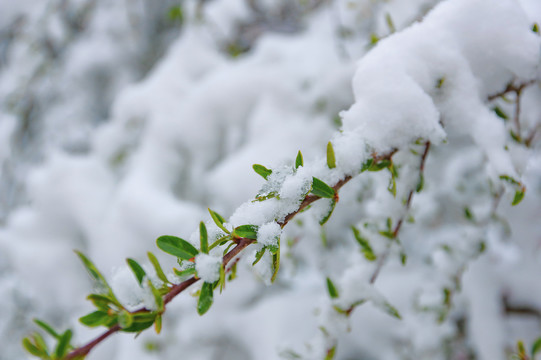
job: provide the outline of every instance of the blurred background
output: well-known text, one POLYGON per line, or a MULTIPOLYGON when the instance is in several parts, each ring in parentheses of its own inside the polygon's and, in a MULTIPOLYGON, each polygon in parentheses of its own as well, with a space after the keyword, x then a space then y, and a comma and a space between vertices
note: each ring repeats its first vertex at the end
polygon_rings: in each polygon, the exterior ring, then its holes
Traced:
MULTIPOLYGON (((328 141, 341 125, 339 114, 354 102, 351 83, 357 61, 383 38, 412 24, 438 4, 438 0, 93 0, 1 0, 0 11, 0 360, 27 359, 20 344, 23 337, 35 329, 32 318, 42 318, 59 328, 76 327, 76 343, 83 343, 100 333, 77 325, 77 318, 92 310, 85 298, 92 286, 72 249, 81 250, 92 259, 122 296, 131 277, 124 264, 126 256, 145 261, 147 251, 158 253, 154 240, 163 233, 189 238, 210 207, 227 217, 242 203, 253 197, 263 182, 250 168, 255 162, 270 167, 292 162, 300 148, 306 160, 322 155, 328 141)), ((169 305, 161 335, 144 334, 135 341, 131 335, 119 334, 95 350, 87 359, 258 359, 295 358, 289 347, 301 347, 317 332, 317 301, 325 292, 324 274, 331 261, 325 255, 347 253, 347 248, 310 247, 321 242, 320 227, 296 225, 287 234, 291 246, 283 250, 283 267, 277 283, 268 288, 247 264, 202 319, 195 310, 195 300, 191 295, 180 296, 169 305)), ((432 335, 422 322, 413 322, 404 327, 370 307, 360 316, 340 347, 339 359, 462 359, 475 358, 475 342, 461 326, 463 313, 432 335), (377 350, 390 347, 395 355, 377 350), (361 323, 373 324, 360 332, 361 323)), ((521 319, 497 325, 513 328, 508 338, 504 328, 489 345, 504 348, 520 337, 530 341, 541 332, 540 315, 539 238, 541 223, 537 204, 541 162, 537 159, 530 206, 518 214, 519 234, 533 239, 522 248, 510 245, 497 251, 513 261, 522 261, 521 252, 533 251, 535 258, 514 279, 532 292, 516 304, 521 319), (521 222, 530 226, 521 233, 521 222)), ((477 297, 477 308, 501 306, 482 299, 502 289, 490 278, 474 281, 490 288, 477 297)), ((329 224, 329 233, 352 219, 355 198, 334 215, 344 220, 329 224)), ((419 280, 405 274, 382 281, 384 289, 419 280)), ((533 19, 541 20, 541 7, 535 0, 521 1, 533 19)), ((358 183, 348 193, 355 195, 364 184, 358 183)), ((330 243, 342 241, 338 235, 329 237, 330 243)), ((174 266, 165 256, 162 262, 174 266)))

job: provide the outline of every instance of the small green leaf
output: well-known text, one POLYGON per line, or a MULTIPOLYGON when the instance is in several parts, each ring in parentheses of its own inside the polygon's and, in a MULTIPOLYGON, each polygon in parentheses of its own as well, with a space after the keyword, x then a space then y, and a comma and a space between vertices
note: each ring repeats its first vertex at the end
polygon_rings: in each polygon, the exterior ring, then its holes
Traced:
POLYGON ((183 270, 178 270, 174 268, 173 270, 177 276, 182 277, 196 274, 195 266, 191 266, 183 270))
POLYGON ((67 352, 70 347, 70 343, 72 336, 72 331, 68 329, 61 336, 55 350, 55 354, 56 358, 60 359, 65 356, 67 352))
POLYGON ((513 185, 519 186, 521 185, 520 182, 519 182, 510 176, 506 175, 501 175, 499 178, 513 185))
POLYGON ((170 21, 174 21, 177 22, 182 23, 184 19, 184 15, 182 7, 179 5, 175 5, 177 6, 172 6, 169 10, 167 16, 170 21))
POLYGON ((317 196, 318 196, 322 198, 334 198, 336 194, 335 190, 331 187, 322 181, 314 177, 313 176, 312 188, 311 192, 317 196))
POLYGON ((532 359, 535 358, 536 354, 541 351, 541 337, 539 337, 533 344, 531 350, 531 355, 532 359))
POLYGON ((337 200, 336 202, 336 198, 332 198, 330 201, 330 205, 328 210, 326 214, 319 222, 320 225, 324 225, 330 218, 336 206, 337 200))
POLYGON ((303 166, 303 157, 301 152, 299 149, 295 162, 295 168, 297 169, 302 166, 303 166))
POLYGON ((58 339, 60 338, 60 334, 59 334, 48 324, 38 319, 33 319, 34 323, 35 323, 40 327, 46 332, 56 339, 58 339))
POLYGON ((148 285, 152 292, 154 296, 154 298, 157 308, 158 313, 162 313, 163 312, 165 308, 164 301, 158 289, 157 290, 149 279, 148 281, 148 285))
POLYGON ((438 79, 436 84, 436 88, 441 89, 444 83, 446 78, 444 77, 442 77, 438 79))
POLYGON ((107 324, 109 320, 109 316, 110 317, 108 313, 104 311, 95 311, 80 318, 79 317, 79 321, 84 325, 88 327, 95 327, 107 324))
POLYGON ((126 261, 137 279, 139 284, 141 285, 143 280, 146 275, 146 273, 139 263, 133 259, 129 258, 126 261))
POLYGON ((208 235, 206 227, 203 221, 201 221, 200 224, 200 248, 202 253, 207 254, 208 254, 209 250, 208 245, 208 235))
POLYGON ((396 179, 394 175, 390 178, 388 186, 388 191, 392 194, 395 199, 396 197, 397 192, 396 179))
POLYGON ((273 273, 271 277, 271 283, 275 283, 274 282, 277 276, 279 268, 280 268, 280 241, 278 238, 278 249, 272 253, 273 261, 272 265, 273 269, 273 273))
POLYGON ((108 284, 104 277, 90 260, 82 253, 76 250, 75 251, 75 252, 83 263, 86 269, 89 274, 98 285, 103 288, 108 290, 112 293, 108 284))
POLYGON ((506 121, 510 118, 509 117, 499 106, 494 106, 492 110, 494 111, 497 116, 506 121))
POLYGON ((129 327, 121 329, 124 332, 137 333, 146 329, 152 326, 158 314, 155 312, 144 312, 142 313, 138 313, 132 314, 133 324, 129 327))
POLYGON ((110 308, 110 304, 117 304, 114 300, 107 296, 99 294, 91 294, 87 296, 87 299, 93 303, 99 310, 103 310, 106 311, 110 308))
POLYGON ((535 33, 539 34, 540 33, 539 26, 537 23, 534 23, 532 27, 532 31, 535 33))
POLYGON ((374 162, 375 161, 371 158, 370 158, 363 163, 361 168, 361 172, 363 172, 370 169, 372 166, 374 162))
POLYGON ((133 324, 133 315, 129 312, 125 310, 121 310, 118 314, 118 322, 119 326, 123 329, 128 328, 133 324))
POLYGON ((327 145, 327 166, 331 169, 336 167, 336 162, 335 155, 332 143, 329 141, 327 145))
POLYGON ((220 286, 220 295, 225 287, 226 280, 225 275, 225 269, 223 265, 223 263, 221 267, 220 265, 220 276, 218 281, 220 286))
POLYGON ((334 299, 339 297, 339 294, 334 284, 331 280, 331 279, 327 277, 326 279, 327 287, 328 292, 331 298, 334 299))
POLYGON ((521 202, 525 195, 525 191, 523 187, 522 189, 515 192, 514 198, 512 202, 512 206, 518 205, 521 202))
POLYGON ((328 350, 327 351, 326 355, 324 360, 333 360, 335 356, 336 350, 336 345, 334 346, 328 350))
POLYGON ((242 225, 237 227, 236 227, 233 232, 233 236, 237 238, 245 238, 250 239, 257 240, 257 238, 258 226, 254 225, 242 225))
POLYGON ((401 319, 401 316, 396 308, 391 305, 390 303, 386 302, 383 305, 383 309, 384 309, 386 313, 398 319, 401 319))
POLYGON ((223 231, 228 234, 230 234, 230 232, 223 224, 225 223, 225 219, 220 215, 216 212, 212 210, 209 208, 208 210, 213 220, 218 227, 223 231))
POLYGON ((252 266, 256 265, 261 259, 262 258, 264 254, 267 249, 267 247, 263 247, 263 248, 256 252, 255 259, 253 263, 252 262, 252 266))
POLYGON ((371 33, 370 38, 370 43, 372 46, 377 44, 378 43, 380 39, 379 38, 375 33, 371 33))
POLYGON ((417 185, 416 190, 417 193, 421 192, 424 187, 424 176, 422 172, 420 174, 419 181, 417 185))
POLYGON ((359 230, 356 227, 352 226, 352 230, 355 238, 361 247, 362 251, 363 254, 368 261, 375 261, 377 258, 374 253, 368 240, 361 235, 359 230))
POLYGON ((522 143, 522 140, 520 135, 516 133, 512 130, 510 130, 509 133, 511 137, 514 141, 518 143, 522 143))
POLYGON ((147 255, 155 270, 156 274, 160 280, 167 284, 169 281, 166 276, 158 260, 154 254, 150 252, 147 252, 147 255))
POLYGON ((175 236, 164 235, 157 239, 157 246, 163 251, 169 254, 173 255, 177 257, 185 260, 189 260, 197 255, 199 252, 195 247, 185 240, 175 236))
POLYGON ((388 27, 391 34, 396 32, 396 28, 390 14, 388 13, 385 14, 385 19, 388 27))
POLYGON ((47 355, 47 352, 43 349, 38 348, 29 338, 25 338, 22 340, 22 344, 24 348, 24 349, 32 355, 42 358, 47 355))
POLYGON ((204 282, 202 286, 198 302, 197 308, 199 315, 202 315, 206 313, 210 308, 213 302, 213 284, 204 282))
POLYGON ((407 254, 405 252, 401 251, 400 253, 401 263, 404 267, 406 265, 407 261, 407 254))
POLYGON ((467 220, 474 222, 475 220, 473 215, 469 207, 465 207, 464 210, 464 215, 467 220))
POLYGON ((253 167, 254 171, 261 176, 266 180, 268 179, 268 176, 272 174, 272 170, 268 169, 262 165, 258 164, 254 164, 253 167))
POLYGON ((155 319, 154 325, 156 333, 159 334, 160 334, 162 327, 162 317, 161 315, 157 315, 155 319))

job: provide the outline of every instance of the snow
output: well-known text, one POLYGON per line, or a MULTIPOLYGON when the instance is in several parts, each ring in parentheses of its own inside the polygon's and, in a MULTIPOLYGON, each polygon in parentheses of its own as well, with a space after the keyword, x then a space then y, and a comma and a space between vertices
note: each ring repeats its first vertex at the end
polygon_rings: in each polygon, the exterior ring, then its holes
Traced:
MULTIPOLYGON (((80 28, 68 24, 87 2, 29 1, 0 5, 0 248, 0 345, 8 359, 24 359, 19 340, 34 329, 31 318, 50 319, 60 329, 74 327, 78 345, 100 334, 77 326, 77 319, 92 307, 83 298, 93 288, 72 249, 83 250, 109 280, 117 297, 129 309, 157 307, 146 280, 141 288, 123 259, 145 259, 147 250, 154 252, 173 283, 181 281, 170 270, 179 267, 177 259, 156 249, 155 238, 165 234, 180 236, 199 248, 199 221, 206 223, 210 244, 224 234, 209 217, 207 207, 223 215, 229 230, 241 225, 258 225, 257 241, 228 264, 237 263, 237 276, 219 296, 216 290, 212 311, 199 317, 192 287, 168 304, 161 336, 112 337, 90 354, 89 359, 175 359, 181 350, 185 357, 201 359, 276 359, 280 349, 293 350, 305 359, 321 359, 336 344, 337 358, 434 359, 458 358, 470 353, 480 359, 503 359, 519 337, 532 341, 540 326, 516 327, 516 316, 502 312, 502 293, 513 305, 540 308, 538 298, 540 185, 539 136, 532 132, 540 124, 540 38, 530 28, 541 21, 541 9, 537 0, 388 0, 335 0, 310 11, 315 2, 255 1, 267 10, 256 15, 245 0, 183 1, 184 24, 167 22, 167 9, 177 1, 151 2, 141 7, 108 0, 97 1, 80 28), (317 223, 328 210, 330 200, 319 200, 281 229, 280 223, 299 208, 315 177, 333 186, 348 176, 354 177, 340 189, 340 199, 329 222, 322 227, 317 223), (515 94, 488 101, 512 82, 516 85, 536 79, 520 96, 521 137, 534 134, 530 148, 513 140, 515 94), (398 173, 396 197, 388 191, 390 171, 359 173, 365 160, 397 150, 392 159, 398 173), (265 246, 273 248, 280 242, 280 272, 271 287, 273 257, 268 250, 254 267, 255 253, 265 246), (501 181, 500 175, 512 176, 528 188, 521 204, 510 207, 515 187, 501 181), (367 262, 350 229, 353 224, 370 243, 378 260, 367 262), (232 58, 226 45, 247 40, 246 33, 255 34, 247 52, 232 58), (432 142, 424 164, 424 189, 416 193, 424 141, 432 142), (393 228, 403 219, 397 240, 382 235, 389 217, 393 228), (329 170, 324 148, 332 141, 337 167, 329 170), (336 284, 340 297, 331 300, 324 284, 328 276, 336 284), (266 181, 250 168, 257 162, 273 171, 266 181), (365 299, 348 317, 336 311, 333 304, 345 309, 365 299), (46 52, 47 39, 60 48, 56 58, 46 52), (401 321, 386 314, 388 303, 400 311, 401 321), (511 118, 504 122, 492 109, 498 104, 511 118), (295 170, 295 156, 300 149, 305 164, 295 170), (26 24, 14 28, 19 13, 26 16, 26 24), (392 34, 385 17, 389 14, 397 30, 392 34), (451 292, 451 309, 445 303, 444 290, 451 292), (371 34, 380 38, 377 44, 370 44, 371 34), (156 345, 151 353, 145 347, 149 342, 156 345), (412 189, 410 209, 405 204, 412 189)), ((194 267, 204 283, 218 280, 226 244, 196 256, 194 267)), ((161 285, 150 265, 143 260, 141 264, 156 287, 161 285)))
POLYGON ((220 275, 220 269, 222 262, 221 257, 201 253, 196 256, 195 261, 195 268, 197 272, 198 277, 202 279, 205 282, 209 283, 213 283, 219 279, 220 275))
POLYGON ((257 242, 263 245, 273 247, 278 246, 278 242, 280 238, 282 230, 279 224, 275 222, 270 222, 260 226, 258 229, 257 238, 257 242))

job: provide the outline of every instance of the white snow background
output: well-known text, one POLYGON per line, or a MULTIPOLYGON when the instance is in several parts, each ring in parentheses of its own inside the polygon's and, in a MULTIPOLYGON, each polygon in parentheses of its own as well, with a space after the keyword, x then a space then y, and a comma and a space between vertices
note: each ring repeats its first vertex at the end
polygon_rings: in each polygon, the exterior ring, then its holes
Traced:
MULTIPOLYGON (((60 329, 75 328, 75 344, 84 344, 104 330, 85 328, 76 320, 93 309, 85 297, 93 287, 73 250, 81 250, 105 273, 120 300, 132 309, 148 302, 125 263, 126 256, 136 259, 151 273, 146 251, 154 252, 170 270, 176 260, 156 249, 155 238, 165 234, 180 236, 198 246, 200 220, 214 232, 207 207, 224 215, 230 225, 259 224, 259 244, 245 249, 237 275, 202 318, 196 311, 195 285, 168 304, 161 335, 148 330, 135 340, 132 334, 115 334, 90 353, 88 360, 169 359, 324 359, 329 347, 336 345, 336 359, 491 359, 508 359, 519 338, 529 345, 541 335, 541 160, 538 136, 528 148, 511 140, 512 118, 505 123, 492 109, 497 105, 514 117, 514 98, 487 100, 510 84, 538 80, 522 92, 520 120, 524 133, 541 126, 540 37, 531 30, 534 23, 541 24, 541 3, 537 0, 382 0, 290 1, 286 0, 140 1, 88 0, 0 1, 0 360, 28 359, 20 340, 36 328, 31 319, 40 317, 60 329), (281 231, 275 221, 296 210, 313 176, 333 185, 348 175, 356 175, 372 152, 383 153, 400 149, 393 159, 399 170, 396 199, 388 190, 388 172, 362 173, 341 189, 340 200, 329 222, 322 228, 318 223, 329 205, 322 199, 281 231), (426 160, 423 191, 415 193, 409 213, 416 221, 406 222, 374 286, 368 282, 377 264, 364 259, 350 227, 358 227, 380 257, 389 244, 377 227, 405 216, 404 201, 418 182, 419 138, 432 144, 426 160), (251 267, 257 248, 274 244, 280 234, 282 260, 277 280, 270 285, 270 254, 251 267), (518 179, 527 187, 525 200, 511 208, 515 188, 499 179, 502 174, 518 179), (337 167, 329 170, 324 157, 328 141, 333 141, 337 167), (267 183, 251 169, 256 162, 274 170, 267 183), (345 309, 360 300, 368 300, 347 318, 334 310, 333 304, 345 309), (260 189, 279 193, 280 199, 251 202, 260 189), (442 322, 438 318, 445 309, 444 288, 452 293, 452 308, 442 322), (326 288, 327 276, 336 284, 340 297, 331 301, 326 288), (184 21, 168 19, 169 9, 181 5, 184 21), (388 302, 401 313, 401 321, 382 311, 388 302), (302 150, 305 166, 292 171, 297 151, 302 150), (494 212, 494 193, 505 190, 494 212), (401 252, 409 258, 405 266, 400 263, 401 252), (234 57, 236 46, 248 50, 234 57), (474 221, 463 215, 467 207, 474 221)), ((220 248, 208 255, 198 255, 196 267, 203 280, 216 280, 220 248)))

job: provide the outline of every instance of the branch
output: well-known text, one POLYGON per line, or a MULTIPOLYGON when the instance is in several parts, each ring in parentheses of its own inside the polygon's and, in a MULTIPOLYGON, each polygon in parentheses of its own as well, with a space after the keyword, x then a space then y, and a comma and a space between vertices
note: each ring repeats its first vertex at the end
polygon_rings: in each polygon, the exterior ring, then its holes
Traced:
MULTIPOLYGON (((411 189, 408 196, 405 206, 405 213, 401 217, 397 223, 393 231, 393 238, 397 238, 408 210, 410 209, 413 195, 416 189, 411 189)), ((375 269, 370 279, 370 284, 374 284, 386 260, 390 253, 390 245, 389 245, 379 259, 375 269)), ((428 153, 431 145, 430 141, 425 142, 425 148, 423 153, 421 159, 419 170, 420 177, 423 177, 425 164, 428 153)))
MULTIPOLYGON (((117 324, 90 342, 85 345, 72 350, 69 354, 64 357, 64 360, 74 360, 86 356, 97 345, 115 333, 123 329, 117 324)), ((168 304, 178 295, 192 285, 201 279, 195 276, 171 287, 167 294, 163 296, 164 305, 168 304)), ((237 242, 236 246, 223 256, 222 262, 224 267, 247 247, 257 241, 247 238, 239 238, 237 242)), ((284 220, 277 223, 283 228, 287 225, 290 220, 312 203, 322 198, 313 194, 306 196, 297 210, 287 215, 284 220)), ((373 153, 372 158, 377 162, 383 160, 390 159, 399 149, 392 149, 387 153, 380 155, 373 153)), ((337 182, 332 188, 338 193, 341 188, 354 177, 349 175, 337 182)), ((149 309, 143 307, 131 313, 138 313, 151 312, 149 309)), ((427 149, 423 157, 423 162, 426 155, 427 149)))

